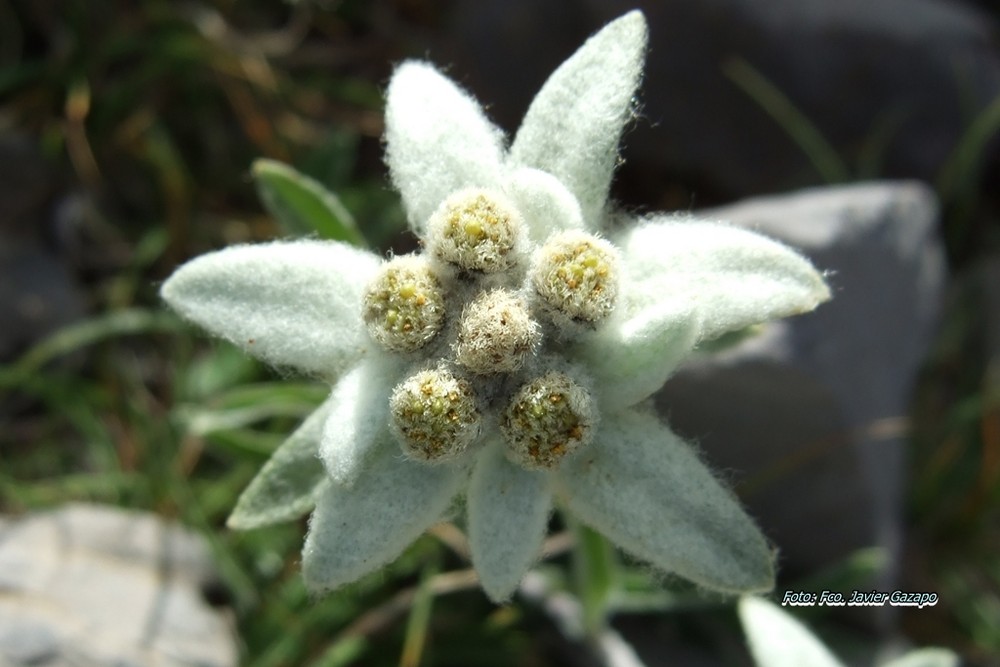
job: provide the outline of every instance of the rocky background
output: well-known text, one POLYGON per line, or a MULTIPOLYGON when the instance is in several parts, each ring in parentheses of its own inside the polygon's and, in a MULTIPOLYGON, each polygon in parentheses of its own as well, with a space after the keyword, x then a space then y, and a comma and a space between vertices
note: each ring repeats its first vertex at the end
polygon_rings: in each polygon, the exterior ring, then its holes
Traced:
MULTIPOLYGON (((296 576, 301 524, 241 535, 223 529, 226 512, 267 454, 323 390, 291 383, 180 326, 156 303, 156 286, 179 262, 212 247, 284 235, 257 203, 247 168, 257 156, 286 160, 335 189, 376 248, 413 247, 380 161, 381 95, 393 63, 407 57, 430 57, 486 104, 494 120, 511 132, 540 83, 590 32, 626 10, 640 6, 651 23, 651 51, 635 123, 627 134, 613 194, 626 209, 689 212, 753 227, 803 249, 829 275, 836 299, 813 314, 778 324, 690 363, 661 391, 656 404, 722 470, 781 551, 780 589, 934 590, 942 599, 935 608, 807 615, 839 654, 860 665, 905 646, 945 645, 957 649, 971 665, 1000 661, 1000 288, 1000 15, 991 3, 953 0, 559 0, 217 1, 188 3, 13 0, 0 4, 0 445, 0 651, 2 665, 593 664, 528 590, 510 607, 493 609, 467 579, 454 525, 419 543, 399 564, 332 599, 309 600, 296 576), (418 600, 434 600, 433 614, 420 616, 418 600)), ((684 591, 641 612, 634 604, 614 622, 648 664, 746 664, 732 612, 718 601, 694 602, 684 591)))

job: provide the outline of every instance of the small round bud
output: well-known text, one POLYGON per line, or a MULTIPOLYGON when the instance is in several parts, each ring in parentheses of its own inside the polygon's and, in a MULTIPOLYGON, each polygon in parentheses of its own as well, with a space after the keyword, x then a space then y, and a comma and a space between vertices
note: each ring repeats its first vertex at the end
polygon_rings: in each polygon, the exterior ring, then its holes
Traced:
POLYGON ((515 394, 501 418, 501 429, 508 443, 507 456, 513 461, 530 470, 551 469, 557 466, 563 457, 591 441, 595 416, 593 400, 591 393, 563 373, 552 371, 521 387, 515 394))
POLYGON ((436 258, 465 270, 493 273, 508 269, 516 264, 524 232, 524 224, 519 213, 506 199, 497 193, 480 189, 467 189, 454 194, 445 200, 429 220, 426 240, 429 252, 436 258))
POLYGON ((443 328, 445 316, 444 298, 441 286, 424 259, 414 256, 401 256, 388 261, 368 286, 363 300, 363 318, 373 338, 389 350, 400 352, 414 351, 429 343, 443 328))
POLYGON ((430 462, 440 462, 453 459, 461 454, 478 436, 480 428, 480 416, 473 391, 469 383, 456 377, 444 367, 422 370, 397 385, 390 398, 391 424, 405 452, 413 458, 430 462))
POLYGON ((456 361, 471 372, 481 374, 513 372, 521 368, 526 358, 538 345, 541 337, 540 328, 532 318, 525 302, 508 290, 496 289, 480 295, 465 308, 461 316, 457 338, 453 346, 456 361))
POLYGON ((537 252, 531 270, 531 279, 533 286, 555 323, 579 322, 591 324, 601 321, 610 314, 616 303, 618 288, 618 255, 614 246, 604 240, 580 231, 567 231, 554 234, 537 252))

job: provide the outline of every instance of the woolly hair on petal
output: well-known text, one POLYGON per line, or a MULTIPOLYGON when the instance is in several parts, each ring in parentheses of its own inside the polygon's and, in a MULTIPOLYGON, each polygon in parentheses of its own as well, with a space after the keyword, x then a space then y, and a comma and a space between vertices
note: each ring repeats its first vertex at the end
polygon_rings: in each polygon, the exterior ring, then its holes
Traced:
POLYGON ((641 76, 647 40, 647 25, 641 12, 633 11, 610 23, 592 37, 551 75, 531 104, 511 148, 512 164, 536 168, 552 174, 565 184, 579 201, 585 222, 592 231, 598 231, 617 158, 617 148, 624 125, 631 117, 633 96, 641 76))
POLYGON ((674 573, 708 589, 729 593, 768 591, 774 586, 773 556, 765 538, 728 490, 721 486, 691 448, 652 415, 629 410, 613 415, 605 415, 592 444, 576 456, 568 457, 556 472, 557 492, 572 513, 630 553, 667 572, 674 573))
POLYGON ((322 430, 322 435, 318 450, 318 455, 330 476, 338 485, 352 486, 374 448, 381 443, 392 439, 388 429, 389 409, 388 396, 402 375, 403 362, 395 357, 373 355, 339 380, 335 386, 331 398, 334 404, 322 430))
POLYGON ((386 113, 386 159, 393 184, 401 194, 411 228, 417 235, 422 235, 425 223, 449 194, 467 187, 491 187, 500 180, 503 133, 487 120, 477 102, 428 63, 409 61, 397 68, 388 87, 386 113))
POLYGON ((518 168, 509 175, 503 189, 521 212, 531 240, 536 244, 543 243, 552 233, 567 230, 583 230, 582 214, 576 198, 557 178, 543 171, 530 168, 518 168))
POLYGON ((503 443, 494 438, 484 449, 477 462, 467 491, 468 527, 472 560, 483 588, 494 602, 504 602, 510 598, 526 572, 539 556, 551 508, 551 496, 544 473, 526 470, 508 461, 503 451, 503 443))
MULTIPOLYGON (((618 316, 606 325, 582 340, 572 351, 573 357, 585 364, 594 381, 594 390, 603 411, 614 412, 640 402, 660 389, 679 364, 693 350, 700 327, 698 314, 688 301, 674 302, 666 301, 643 308, 631 308, 626 298, 618 316)), ((629 293, 627 286, 623 290, 627 298, 629 293)))
POLYGON ((618 241, 634 305, 654 305, 661 301, 690 299, 702 318, 698 340, 711 340, 725 333, 767 321, 810 311, 830 298, 830 291, 823 278, 808 260, 791 248, 753 232, 726 224, 679 218, 657 218, 639 224, 624 233, 618 241))
POLYGON ((369 344, 359 316, 364 285, 376 271, 380 261, 375 255, 342 243, 312 240, 236 246, 197 257, 179 268, 162 286, 161 294, 168 304, 184 317, 237 345, 250 354, 277 366, 291 366, 306 372, 331 378, 357 361, 369 344))
POLYGON ((393 561, 411 543, 442 516, 468 477, 467 469, 459 465, 428 466, 417 464, 401 456, 397 445, 387 443, 375 451, 356 483, 349 488, 336 484, 328 484, 310 520, 308 533, 303 552, 303 575, 308 587, 317 592, 332 590, 349 583, 393 561))

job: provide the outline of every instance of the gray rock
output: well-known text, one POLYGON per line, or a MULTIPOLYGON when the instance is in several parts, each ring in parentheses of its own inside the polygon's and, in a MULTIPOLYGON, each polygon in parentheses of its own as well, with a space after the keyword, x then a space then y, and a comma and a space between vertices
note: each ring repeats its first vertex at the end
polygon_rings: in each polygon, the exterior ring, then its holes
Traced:
POLYGON ((27 347, 56 330, 80 318, 84 312, 84 298, 65 262, 49 246, 45 238, 50 230, 48 207, 57 187, 56 178, 38 150, 27 138, 13 134, 0 136, 0 311, 5 317, 0 331, 0 362, 12 359, 27 347))
POLYGON ((0 665, 67 665, 95 667, 130 665, 228 667, 237 664, 237 649, 231 618, 223 611, 208 606, 200 591, 215 576, 207 546, 198 535, 153 515, 126 512, 113 508, 78 504, 0 524, 0 665))
POLYGON ((40 665, 51 664, 59 657, 59 640, 49 625, 36 619, 0 616, 0 657, 7 659, 3 664, 11 663, 15 665, 40 665))
MULTIPOLYGON (((883 546, 896 564, 900 547, 908 404, 916 375, 934 332, 945 279, 944 253, 935 231, 937 209, 933 193, 918 183, 884 183, 805 191, 791 195, 751 200, 700 214, 750 227, 803 250, 828 276, 835 297, 812 313, 768 325, 763 334, 683 368, 659 394, 656 401, 675 429, 700 444, 708 460, 725 470, 737 470, 735 480, 750 509, 780 549, 785 574, 813 573, 864 546, 883 546)), ((896 574, 891 567, 879 583, 889 586, 896 574)))
POLYGON ((982 302, 982 312, 986 320, 985 324, 986 334, 986 355, 989 362, 994 385, 1000 385, 1000 256, 994 254, 981 262, 975 271, 975 287, 980 290, 982 302))
POLYGON ((38 226, 31 224, 32 219, 52 195, 56 184, 51 170, 34 143, 26 136, 6 131, 0 138, 0 238, 21 238, 38 235, 38 226))
MULTIPOLYGON (((690 206, 689 195, 663 188, 681 177, 696 195, 731 198, 825 182, 791 135, 725 73, 726 64, 739 57, 765 77, 811 121, 850 167, 867 161, 869 173, 884 177, 929 179, 936 176, 971 118, 1000 94, 1000 54, 996 25, 989 16, 953 0, 679 0, 668 2, 621 0, 560 0, 556 2, 459 0, 447 32, 429 46, 431 58, 455 65, 450 72, 490 105, 490 113, 512 131, 544 78, 589 34, 611 19, 635 7, 643 9, 650 23, 650 52, 641 98, 641 118, 625 136, 625 164, 619 174, 619 194, 626 202, 656 209, 690 206)), ((990 152, 997 158, 997 141, 990 152)))
POLYGON ((16 354, 54 331, 79 319, 84 313, 84 297, 64 263, 38 243, 26 240, 6 240, 0 237, 0 312, 4 312, 5 324, 0 330, 0 361, 14 358, 16 354))

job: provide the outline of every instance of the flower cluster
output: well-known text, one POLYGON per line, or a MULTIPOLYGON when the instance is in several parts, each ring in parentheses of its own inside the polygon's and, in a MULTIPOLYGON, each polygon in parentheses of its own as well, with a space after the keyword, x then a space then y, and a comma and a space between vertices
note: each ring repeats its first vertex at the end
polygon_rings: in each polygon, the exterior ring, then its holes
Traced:
POLYGON ((246 528, 296 515, 315 506, 303 555, 304 576, 314 590, 337 588, 391 561, 464 494, 472 558, 486 592, 496 601, 508 598, 539 553, 554 501, 635 556, 711 589, 729 592, 767 590, 773 585, 773 555, 765 538, 690 447, 661 422, 646 402, 697 343, 774 318, 809 311, 830 296, 824 281, 807 260, 776 242, 721 223, 654 215, 626 222, 607 200, 622 128, 630 120, 647 40, 643 15, 634 11, 604 27, 553 74, 536 97, 509 148, 474 100, 429 64, 409 61, 397 69, 389 85, 386 115, 387 162, 422 252, 385 260, 345 244, 310 240, 231 248, 195 259, 178 270, 163 286, 163 298, 181 314, 272 364, 294 367, 332 381, 332 395, 278 450, 243 496, 229 523, 246 528))
MULTIPOLYGON (((591 438, 597 415, 586 371, 557 353, 567 340, 595 328, 611 315, 617 298, 618 256, 612 244, 584 231, 557 232, 528 257, 527 231, 517 207, 500 192, 479 188, 460 191, 446 199, 426 223, 426 253, 397 257, 384 263, 365 291, 363 315, 370 334, 387 352, 401 352, 416 370, 393 389, 390 400, 390 426, 408 457, 429 463, 455 461, 478 440, 483 423, 499 425, 507 458, 528 470, 550 470, 591 438)), ((336 460, 340 451, 330 449, 328 456, 336 460)))

